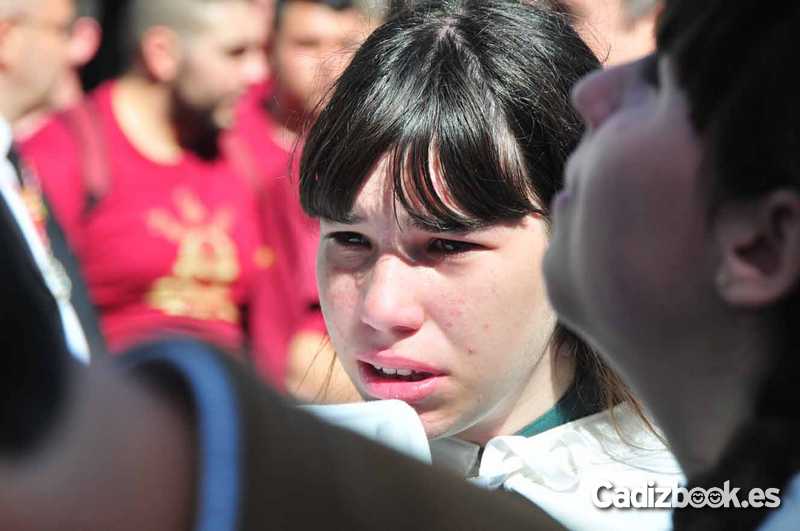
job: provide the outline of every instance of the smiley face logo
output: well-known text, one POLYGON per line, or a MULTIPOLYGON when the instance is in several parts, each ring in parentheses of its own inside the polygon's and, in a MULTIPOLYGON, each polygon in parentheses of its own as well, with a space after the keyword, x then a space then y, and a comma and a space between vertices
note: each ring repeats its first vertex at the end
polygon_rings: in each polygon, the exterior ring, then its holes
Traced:
POLYGON ((706 500, 706 494, 705 490, 699 487, 695 487, 689 492, 690 504, 693 508, 701 508, 705 506, 706 500))
POLYGON ((712 508, 718 508, 722 507, 724 500, 723 492, 722 489, 716 487, 708 490, 706 494, 707 505, 712 508))

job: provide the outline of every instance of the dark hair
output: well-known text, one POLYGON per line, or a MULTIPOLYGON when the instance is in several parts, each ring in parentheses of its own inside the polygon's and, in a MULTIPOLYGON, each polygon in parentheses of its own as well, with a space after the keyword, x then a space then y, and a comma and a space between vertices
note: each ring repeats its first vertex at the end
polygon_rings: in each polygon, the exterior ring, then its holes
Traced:
POLYGON ((336 11, 342 11, 348 9, 353 9, 357 7, 356 3, 352 0, 276 0, 274 11, 273 25, 275 29, 279 28, 281 23, 283 12, 287 4, 298 1, 306 3, 318 4, 332 9, 336 11))
MULTIPOLYGON (((756 0, 724 1, 668 0, 657 31, 659 52, 672 58, 678 80, 687 93, 691 121, 704 144, 704 168, 710 176, 708 185, 714 194, 714 206, 726 198, 755 198, 778 188, 800 189, 800 108, 791 74, 795 60, 796 34, 800 19, 800 6, 794 2, 774 2, 767 5, 756 0)), ((800 470, 800 421, 796 387, 800 376, 800 294, 797 290, 773 309, 775 335, 782 343, 776 352, 774 365, 758 395, 754 416, 735 436, 715 469, 690 481, 698 486, 720 486, 727 480, 744 492, 750 488, 784 487, 791 476, 800 470)), ((767 511, 699 511, 682 510, 675 513, 675 529, 755 529, 767 511)))
MULTIPOLYGON (((596 58, 573 29, 564 14, 545 5, 508 0, 453 0, 440 2, 418 2, 412 7, 395 11, 390 19, 367 39, 336 84, 329 102, 309 132, 302 154, 300 186, 302 206, 310 216, 339 221, 348 220, 356 196, 375 165, 387 155, 395 198, 416 220, 428 226, 449 230, 466 229, 519 219, 534 212, 549 215, 549 203, 561 184, 565 162, 584 129, 570 102, 570 89, 579 78, 600 66, 596 58), (446 201, 437 190, 428 165, 435 161, 448 195, 446 201)), ((599 386, 602 399, 595 406, 595 410, 627 400, 638 407, 625 387, 588 346, 559 324, 552 338, 555 345, 576 355, 579 374, 586 374, 599 386)))

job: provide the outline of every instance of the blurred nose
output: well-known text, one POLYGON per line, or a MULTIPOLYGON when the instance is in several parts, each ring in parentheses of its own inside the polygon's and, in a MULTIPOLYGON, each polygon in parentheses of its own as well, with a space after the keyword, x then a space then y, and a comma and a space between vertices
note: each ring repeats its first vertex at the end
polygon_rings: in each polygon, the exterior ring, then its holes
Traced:
POLYGON ((377 331, 395 334, 409 334, 421 328, 424 320, 424 311, 414 288, 416 269, 397 257, 391 256, 378 259, 365 281, 362 291, 361 321, 377 331))
POLYGON ((625 67, 615 67, 596 71, 581 79, 572 90, 572 103, 590 130, 599 127, 610 116, 614 113, 620 102, 623 86, 625 67))

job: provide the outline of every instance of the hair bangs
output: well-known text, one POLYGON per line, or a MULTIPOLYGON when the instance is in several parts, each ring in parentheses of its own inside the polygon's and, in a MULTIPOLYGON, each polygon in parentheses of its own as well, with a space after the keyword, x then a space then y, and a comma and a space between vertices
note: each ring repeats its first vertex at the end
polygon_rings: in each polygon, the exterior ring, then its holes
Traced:
MULTIPOLYGON (((502 117, 485 108, 480 108, 477 101, 471 110, 464 112, 463 100, 461 104, 462 113, 444 110, 435 115, 428 128, 400 141, 393 149, 385 178, 391 179, 395 197, 412 218, 435 231, 465 231, 500 222, 518 219, 533 211, 538 211, 535 195, 518 145, 502 117)), ((448 104, 447 100, 439 102, 443 108, 448 104)))
POLYGON ((301 162, 301 197, 304 208, 309 215, 339 222, 349 221, 355 199, 367 179, 384 160, 385 175, 398 203, 419 223, 437 230, 466 230, 502 221, 517 219, 538 210, 536 192, 528 175, 525 157, 496 96, 479 71, 482 67, 455 33, 445 27, 436 32, 422 32, 410 43, 398 43, 378 31, 364 44, 338 82, 329 102, 310 131, 301 162), (370 57, 382 57, 381 63, 360 64, 370 57), (373 71, 369 76, 362 74, 367 67, 373 71), (421 68, 428 73, 424 76, 418 75, 421 68))

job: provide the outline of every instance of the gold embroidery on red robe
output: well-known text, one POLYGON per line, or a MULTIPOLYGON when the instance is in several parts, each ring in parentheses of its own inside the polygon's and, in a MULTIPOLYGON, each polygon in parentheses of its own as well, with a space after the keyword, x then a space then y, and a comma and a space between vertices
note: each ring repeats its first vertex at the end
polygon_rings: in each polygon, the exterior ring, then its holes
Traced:
POLYGON ((236 245, 230 233, 233 225, 233 208, 224 206, 211 213, 190 190, 179 188, 174 192, 174 203, 177 207, 178 217, 165 209, 153 209, 148 213, 147 222, 151 229, 176 244, 179 250, 170 275, 156 280, 146 298, 149 305, 169 315, 190 317, 195 319, 239 322, 239 311, 233 300, 232 287, 240 272, 236 245))

